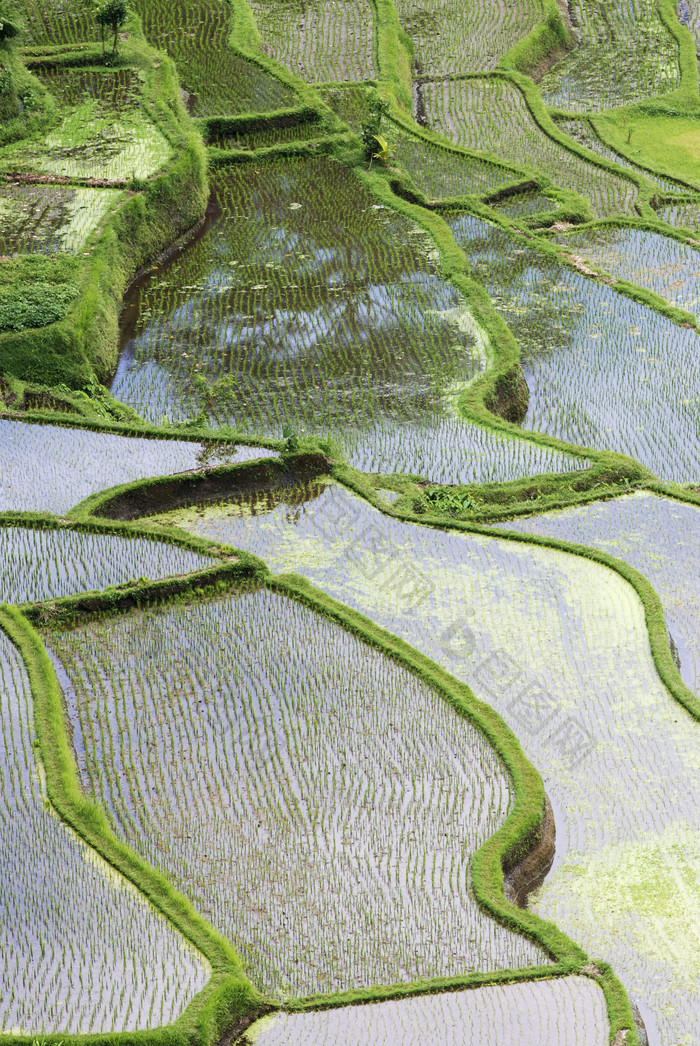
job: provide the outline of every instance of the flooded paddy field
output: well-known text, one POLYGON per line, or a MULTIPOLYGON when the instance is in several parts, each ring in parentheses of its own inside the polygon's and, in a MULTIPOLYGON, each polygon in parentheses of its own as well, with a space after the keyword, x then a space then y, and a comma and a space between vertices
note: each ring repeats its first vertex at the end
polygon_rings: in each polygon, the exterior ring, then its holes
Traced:
POLYGON ((404 471, 444 482, 513 478, 534 473, 578 469, 582 462, 551 450, 493 434, 460 419, 454 401, 487 364, 487 345, 464 300, 449 283, 435 273, 435 250, 424 231, 379 203, 348 170, 329 160, 267 164, 263 173, 248 165, 216 173, 209 229, 174 259, 138 286, 126 302, 122 353, 111 393, 151 420, 185 421, 203 413, 213 424, 228 422, 240 431, 280 437, 285 429, 335 439, 354 466, 367 471, 404 471))
POLYGON ((194 441, 132 437, 84 429, 0 419, 0 511, 41 511, 59 514, 67 512, 90 495, 110 487, 154 476, 183 472, 213 465, 228 464, 272 456, 276 453, 265 448, 222 443, 205 444, 194 441))
POLYGON ((0 254, 6 256, 25 254, 52 254, 59 252, 74 254, 82 249, 93 232, 110 211, 116 208, 125 196, 119 189, 103 189, 57 185, 36 185, 17 182, 0 182, 0 254))
MULTIPOLYGON (((617 494, 624 468, 593 451, 618 450, 664 480, 700 484, 698 333, 614 289, 617 279, 697 315, 698 247, 643 230, 653 214, 692 237, 700 230, 697 78, 689 33, 676 24, 670 0, 144 0, 101 43, 96 9, 73 0, 18 0, 24 31, 0 0, 0 405, 12 418, 50 418, 58 424, 0 419, 0 508, 63 515, 110 487, 186 473, 182 486, 227 489, 237 473, 193 478, 211 467, 282 455, 275 466, 239 470, 241 496, 151 518, 119 535, 7 517, 0 528, 0 599, 16 605, 118 586, 129 586, 135 610, 80 617, 40 633, 64 693, 63 716, 46 726, 46 697, 56 681, 43 661, 35 660, 30 624, 0 632, 0 1031, 45 1046, 44 1036, 95 1035, 81 1046, 108 1046, 112 1033, 257 1046, 627 1046, 625 991, 647 1022, 650 1046, 693 1046, 700 1041, 700 728, 661 683, 636 590, 614 571, 588 557, 529 543, 530 533, 602 549, 637 567, 656 589, 681 677, 700 694, 698 508, 648 491, 473 532, 451 532, 388 516, 297 462, 349 462, 389 511, 430 505, 445 524, 502 501, 503 515, 581 501, 580 490, 600 480, 602 497, 617 494), (284 584, 224 582, 151 606, 141 588, 149 579, 179 577, 220 561, 171 543, 173 526, 257 554, 276 572, 294 572, 426 655, 500 715, 541 775, 556 823, 556 857, 518 900, 570 939, 548 937, 553 953, 492 919, 475 903, 473 856, 501 828, 517 801, 512 781, 492 746, 429 679, 311 609, 284 584), (122 845, 122 867, 150 865, 127 883, 83 843, 100 807, 122 845), (133 417, 99 387, 89 360, 115 358, 112 287, 136 276, 121 309, 114 395, 149 424, 133 417), (475 425, 474 398, 505 416, 518 398, 522 429, 475 425), (61 774, 95 804, 56 811, 61 774), (520 347, 529 405, 516 365, 503 373, 512 344, 502 318, 520 347), (203 217, 163 260, 169 232, 203 217), (502 226, 457 211, 458 198, 502 226), (574 226, 623 217, 629 228, 574 226), (494 483, 482 493, 433 486, 494 483), (176 931, 208 948, 214 969, 176 931), (276 450, 233 443, 238 438, 275 442, 276 450), (217 431, 232 442, 185 439, 217 431)), ((699 0, 679 0, 677 18, 699 39, 699 0)))
POLYGON ((686 201, 664 201, 659 210, 659 217, 670 225, 674 227, 700 233, 700 200, 695 199, 686 201))
POLYGON ((504 54, 531 31, 542 17, 540 5, 534 0, 478 0, 465 4, 450 0, 440 0, 428 7, 417 0, 397 0, 396 8, 402 28, 412 39, 415 50, 416 75, 422 77, 437 77, 469 71, 485 71, 494 69, 504 54))
POLYGON ((663 21, 656 0, 619 0, 603 6, 595 0, 571 0, 569 6, 579 46, 542 79, 539 86, 545 103, 551 107, 575 112, 604 110, 668 93, 677 89, 681 83, 680 60, 678 44, 663 21))
POLYGON ((502 162, 527 167, 545 175, 562 188, 585 194, 590 200, 594 214, 600 218, 617 214, 633 214, 638 189, 633 182, 595 165, 546 135, 535 121, 520 90, 513 84, 504 80, 470 78, 424 83, 420 90, 429 126, 465 148, 477 150, 497 156, 502 162))
POLYGON ((520 344, 530 399, 524 427, 543 431, 575 444, 617 451, 634 457, 661 478, 682 483, 700 478, 700 449, 697 438, 700 410, 697 394, 700 340, 694 330, 682 328, 657 312, 521 244, 515 238, 479 219, 466 215, 449 220, 456 239, 487 286, 494 303, 520 344))
POLYGON ((98 590, 122 584, 137 578, 158 578, 200 570, 217 562, 213 557, 149 539, 87 533, 66 529, 34 529, 17 526, 0 526, 0 601, 12 604, 20 604, 98 590))
POLYGON ((611 570, 576 555, 484 535, 447 533, 389 518, 333 483, 301 507, 257 505, 254 497, 216 509, 186 511, 167 518, 194 533, 253 551, 276 571, 298 573, 335 598, 355 608, 442 665, 500 713, 519 738, 526 755, 541 772, 558 822, 555 865, 529 906, 569 934, 591 955, 610 962, 633 999, 653 1014, 665 1043, 700 1036, 700 936, 700 807, 696 787, 700 762, 700 729, 662 685, 652 660, 643 606, 633 587, 611 570))
POLYGON ((377 74, 374 25, 375 9, 369 0, 312 0, 308 3, 299 4, 285 0, 273 0, 263 3, 258 0, 250 0, 259 31, 269 53, 279 62, 304 79, 311 82, 326 82, 361 81, 373 79, 377 74))
POLYGON ((175 1021, 211 976, 205 962, 140 895, 60 821, 46 800, 43 772, 33 745, 35 735, 33 702, 26 671, 19 655, 4 633, 0 633, 0 694, 3 743, 0 749, 0 829, 2 833, 2 877, 0 881, 0 1030, 6 1034, 36 1035, 48 1032, 116 1032, 157 1027, 175 1021))
POLYGON ((477 906, 468 883, 471 856, 505 819, 511 803, 510 779, 483 736, 420 679, 337 625, 280 594, 261 589, 131 614, 47 635, 47 643, 58 662, 83 786, 107 810, 118 835, 171 879, 218 931, 233 941, 254 984, 279 998, 479 971, 540 966, 549 960, 539 947, 494 922, 477 906))
POLYGON ((602 226, 557 236, 557 242, 592 265, 614 277, 651 290, 674 305, 691 313, 700 314, 700 250, 671 238, 641 229, 602 226))
POLYGON ((448 1046, 473 1046, 477 1043, 512 1043, 514 1034, 520 1046, 568 1046, 575 1041, 591 1046, 608 1046, 609 1026, 603 993, 593 979, 573 976, 520 984, 497 985, 446 994, 437 994, 316 1012, 270 1015, 253 1024, 238 1042, 238 1046, 375 1046, 390 1042, 398 1046, 422 1046, 429 1041, 448 1046))
POLYGON ((430 199, 446 198, 493 191, 519 180, 519 175, 508 168, 457 153, 419 137, 410 135, 396 124, 391 124, 385 129, 390 138, 396 161, 410 177, 418 189, 430 199))
POLYGON ((563 511, 511 521, 497 525, 502 528, 553 537, 600 549, 631 564, 651 582, 661 600, 672 649, 684 682, 700 696, 700 566, 697 555, 700 544, 700 510, 696 506, 646 492, 563 511))

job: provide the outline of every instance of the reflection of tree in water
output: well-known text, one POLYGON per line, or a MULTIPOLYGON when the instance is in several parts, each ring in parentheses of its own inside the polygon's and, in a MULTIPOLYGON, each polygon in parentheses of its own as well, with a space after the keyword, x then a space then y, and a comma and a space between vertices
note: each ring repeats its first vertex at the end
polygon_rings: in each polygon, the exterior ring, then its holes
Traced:
POLYGON ((319 498, 327 488, 328 481, 323 478, 316 478, 300 481, 292 476, 278 478, 236 495, 227 502, 228 513, 233 517, 246 518, 266 515, 283 505, 289 506, 286 521, 293 525, 300 521, 304 507, 319 498))
POLYGON ((220 216, 208 232, 143 287, 140 300, 140 317, 128 348, 136 359, 127 376, 128 392, 117 392, 138 407, 147 406, 153 388, 140 386, 138 369, 150 362, 158 365, 145 371, 146 381, 160 386, 160 395, 181 405, 184 416, 203 410, 218 422, 232 421, 266 429, 286 423, 316 426, 369 422, 378 414, 407 418, 440 408, 446 387, 470 379, 480 362, 473 357, 474 337, 442 313, 460 309, 463 301, 450 285, 433 274, 424 237, 399 215, 378 207, 347 170, 326 161, 227 172, 218 177, 215 193, 220 216))

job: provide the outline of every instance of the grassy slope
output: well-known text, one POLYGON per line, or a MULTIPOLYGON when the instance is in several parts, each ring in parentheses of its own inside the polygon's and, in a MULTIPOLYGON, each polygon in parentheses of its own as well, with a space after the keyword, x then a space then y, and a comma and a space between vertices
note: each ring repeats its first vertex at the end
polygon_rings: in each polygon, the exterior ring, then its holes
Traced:
POLYGON ((164 175, 139 187, 90 239, 89 246, 94 248, 88 260, 80 258, 80 298, 61 320, 44 327, 0 334, 0 369, 7 374, 48 385, 64 383, 74 388, 88 387, 95 378, 106 381, 116 365, 119 308, 125 288, 137 270, 153 259, 202 217, 208 197, 205 150, 182 105, 174 64, 151 50, 141 36, 138 22, 132 15, 129 42, 122 45, 121 63, 137 68, 145 78, 143 101, 147 111, 173 148, 174 158, 164 175))

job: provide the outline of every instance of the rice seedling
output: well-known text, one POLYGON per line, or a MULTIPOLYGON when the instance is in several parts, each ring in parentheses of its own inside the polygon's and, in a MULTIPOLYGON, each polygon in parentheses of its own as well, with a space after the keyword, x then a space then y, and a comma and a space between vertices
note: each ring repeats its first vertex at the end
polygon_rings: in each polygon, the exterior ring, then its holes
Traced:
POLYGON ((374 6, 367 0, 316 0, 301 4, 287 0, 274 0, 264 3, 259 0, 251 0, 251 4, 261 36, 268 51, 276 60, 304 79, 311 82, 336 81, 334 82, 372 80, 377 74, 375 56, 374 6))
POLYGON ((64 673, 64 691, 84 787, 106 808, 117 833, 188 895, 206 918, 234 943, 254 984, 281 998, 469 971, 533 966, 548 962, 541 948, 487 918, 473 899, 468 883, 471 855, 504 819, 511 801, 509 778, 484 737, 421 680, 331 621, 279 594, 259 588, 201 601, 161 607, 50 634, 47 640, 64 673))
POLYGON ((82 250, 90 236, 105 216, 117 207, 124 195, 120 190, 51 185, 11 183, 0 183, 0 255, 12 256, 24 253, 50 254, 60 252, 75 254, 82 250))
POLYGON ((441 664, 502 715, 543 777, 557 819, 557 862, 537 894, 531 895, 530 908, 565 931, 592 956, 610 962, 631 996, 652 1010, 664 1043, 700 1038, 700 799, 697 769, 700 728, 661 684, 651 654, 643 606, 633 587, 612 571, 583 557, 485 535, 448 533, 390 518, 340 487, 329 484, 318 497, 302 506, 240 511, 236 504, 181 516, 185 529, 259 553, 274 571, 298 573, 337 599, 357 609, 441 664))
POLYGON ((458 154, 422 138, 411 135, 397 125, 390 122, 387 126, 386 132, 390 139, 395 163, 407 172, 418 189, 430 199, 454 197, 491 191, 518 180, 519 176, 516 172, 489 162, 458 154))
POLYGON ((570 443, 617 451, 633 457, 664 479, 684 482, 700 478, 700 451, 697 438, 700 409, 698 394, 698 336, 693 329, 684 329, 647 306, 638 303, 522 244, 509 234, 469 215, 449 219, 456 239, 487 286, 492 299, 519 342, 530 393, 529 409, 523 426, 554 435, 570 443))
POLYGON ((420 90, 428 122, 433 128, 466 148, 487 152, 496 156, 506 164, 525 165, 549 178, 557 185, 588 197, 595 216, 604 217, 622 213, 633 213, 638 188, 629 180, 615 175, 571 152, 543 132, 532 116, 520 91, 515 85, 505 80, 469 78, 422 84, 420 90))
POLYGON ((6 1033, 83 1032, 117 1032, 158 1026, 174 1021, 210 978, 207 965, 140 896, 59 820, 48 804, 34 748, 33 705, 27 674, 18 653, 4 634, 0 632, 0 694, 3 743, 0 747, 0 823, 3 873, 0 882, 0 1030, 6 1033))
POLYGON ((0 530, 0 598, 3 602, 17 604, 33 602, 116 586, 141 577, 154 579, 199 570, 215 562, 213 557, 145 538, 130 538, 114 535, 86 533, 68 529, 38 529, 4 525, 0 530))
POLYGON ((228 44, 231 27, 231 9, 226 0, 134 0, 135 9, 141 17, 145 33, 150 43, 169 54, 176 62, 181 83, 190 95, 190 106, 194 115, 200 117, 275 110, 296 105, 298 100, 292 89, 279 81, 260 66, 232 51, 228 44))
POLYGON ((434 994, 367 1005, 292 1014, 277 1013, 261 1019, 249 1028, 240 1042, 240 1046, 374 1046, 390 1042, 398 1046, 423 1046, 427 1043, 438 1043, 442 1046, 472 1046, 477 1043, 519 1042, 528 1046, 568 1046, 573 1042, 585 1042, 587 1046, 608 1046, 609 1024, 602 991, 593 979, 577 976, 528 983, 490 986, 446 994, 434 994))
POLYGON ((216 450, 197 442, 129 437, 102 432, 0 419, 0 510, 45 511, 62 514, 92 494, 110 487, 148 477, 183 472, 210 464, 232 463, 269 456, 274 452, 257 447, 218 445, 216 450))
POLYGON ((700 232, 700 200, 686 200, 664 201, 659 210, 659 217, 673 227, 700 232))
POLYGON ((678 44, 662 20, 656 0, 619 0, 603 6, 595 0, 571 0, 570 6, 579 42, 578 47, 541 79, 540 88, 547 106, 576 112, 601 110, 629 104, 676 90, 681 82, 678 44))
POLYGON ((45 173, 79 179, 99 178, 124 181, 134 177, 147 178, 162 169, 172 154, 170 145, 140 107, 140 82, 133 70, 70 70, 54 71, 45 77, 48 88, 56 94, 62 116, 60 123, 40 140, 23 140, 0 150, 0 171, 45 173))
POLYGON ((672 648, 685 683, 700 696, 700 570, 696 552, 700 545, 700 510, 692 505, 644 492, 562 511, 499 524, 505 528, 554 537, 601 549, 629 563, 647 577, 661 599, 672 648))
POLYGON ((553 118, 558 127, 581 145, 611 161, 629 169, 666 191, 686 191, 686 186, 670 178, 656 175, 632 162, 604 142, 596 132, 589 119, 582 116, 555 116, 553 118))
POLYGON ((671 238, 641 229, 603 226, 557 236, 558 242, 596 267, 618 278, 649 289, 673 304, 691 313, 700 313, 700 254, 697 249, 671 238))
POLYGON ((486 71, 494 69, 505 53, 528 34, 542 18, 542 6, 535 0, 474 0, 468 3, 461 3, 456 0, 443 0, 428 6, 421 0, 397 0, 396 7, 402 27, 413 40, 415 48, 415 68, 418 76, 442 76, 470 71, 486 71))
POLYGON ((502 461, 508 476, 581 467, 580 463, 554 452, 486 433, 454 415, 454 398, 485 366, 484 340, 461 296, 435 272, 433 247, 425 233, 391 210, 378 204, 348 169, 330 160, 311 160, 227 169, 215 174, 211 224, 206 233, 134 291, 126 311, 131 325, 111 392, 149 419, 180 421, 197 416, 234 424, 237 430, 280 436, 284 429, 335 438, 356 468, 385 472, 400 469, 453 483, 484 475, 502 476, 502 461))

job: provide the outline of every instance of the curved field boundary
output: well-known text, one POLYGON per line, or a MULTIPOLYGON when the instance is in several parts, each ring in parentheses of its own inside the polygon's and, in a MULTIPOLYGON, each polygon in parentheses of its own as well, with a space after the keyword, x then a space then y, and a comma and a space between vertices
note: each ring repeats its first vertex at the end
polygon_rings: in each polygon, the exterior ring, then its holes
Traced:
MULTIPOLYGON (((53 668, 39 636, 19 610, 5 606, 0 609, 0 626, 20 652, 28 673, 35 706, 35 723, 39 752, 46 775, 47 794, 58 814, 85 842, 141 892, 151 903, 211 963, 213 974, 206 988, 196 996, 179 1019, 170 1026, 141 1032, 107 1033, 103 1035, 45 1035, 46 1044, 63 1043, 68 1046, 106 1042, 114 1046, 208 1046, 218 1040, 226 1028, 251 1009, 259 1009, 262 999, 245 977, 237 956, 228 943, 217 935, 165 878, 138 858, 113 836, 103 812, 82 794, 65 725, 61 690, 53 668)), ((36 1036, 1 1034, 0 1043, 32 1046, 36 1036)))
MULTIPOLYGON (((541 833, 544 811, 544 792, 540 775, 525 758, 514 735, 496 713, 434 663, 363 616, 336 602, 302 579, 290 576, 275 578, 254 557, 239 552, 241 562, 236 575, 227 565, 211 572, 210 581, 219 592, 233 580, 257 579, 273 590, 296 599, 333 620, 413 672, 435 689, 486 736, 512 775, 515 799, 506 823, 478 850, 472 865, 472 885, 479 904, 498 921, 542 945, 555 961, 555 966, 465 976, 307 997, 289 1004, 289 1009, 310 1010, 467 987, 579 973, 595 977, 605 993, 611 1027, 611 1040, 619 1031, 628 1031, 627 1043, 636 1046, 632 1013, 622 987, 606 964, 590 964, 585 954, 553 925, 506 901, 503 876, 531 851, 541 833)), ((60 737, 46 766, 50 796, 62 817, 111 863, 125 873, 164 913, 212 962, 219 961, 212 983, 221 975, 221 940, 209 930, 216 946, 205 950, 207 926, 196 915, 192 926, 187 903, 180 899, 162 876, 140 865, 128 849, 112 838, 102 812, 79 794, 75 768, 66 737, 60 689, 40 639, 17 610, 6 610, 13 640, 21 642, 42 722, 41 753, 60 737), (163 900, 162 893, 175 894, 177 906, 170 896, 163 900), (154 880, 162 890, 153 890, 154 880)), ((49 605, 63 612, 51 621, 71 621, 113 612, 115 608, 109 593, 102 593, 85 606, 81 595, 26 608, 31 618, 37 620, 49 605)), ((237 973, 237 991, 231 995, 233 1020, 258 1012, 262 1001, 237 971, 228 973, 230 990, 237 973)), ((165 594, 160 583, 150 583, 133 590, 142 604, 165 594)), ((132 1037, 141 1044, 174 1041, 167 1037, 155 1038, 156 1032, 132 1037)), ((187 1040, 194 1043, 212 1041, 201 1036, 187 1040)), ((236 959, 227 946, 229 965, 236 959)), ((202 1006, 200 995, 190 1009, 202 1006)))
MULTIPOLYGON (((367 484, 357 481, 348 470, 335 469, 334 477, 345 486, 371 503, 377 509, 386 515, 448 531, 452 530, 491 536, 501 536, 514 541, 551 548, 581 556, 613 570, 632 585, 643 604, 653 658, 661 681, 674 698, 700 723, 700 700, 684 683, 677 669, 671 652, 660 599, 646 577, 627 563, 605 552, 562 540, 502 529, 495 530, 485 524, 447 519, 434 514, 419 515, 409 510, 387 506, 367 484)), ((645 489, 659 492, 700 505, 700 498, 697 494, 684 497, 681 492, 669 485, 652 482, 641 485, 645 489)))
POLYGON ((503 56, 498 64, 498 68, 526 73, 546 62, 549 65, 563 57, 564 53, 575 45, 575 41, 562 16, 561 9, 555 0, 541 0, 544 18, 531 30, 529 34, 516 44, 503 56))
MULTIPOLYGON (((700 703, 683 685, 675 668, 668 643, 661 607, 653 588, 639 572, 603 553, 594 552, 581 546, 539 538, 533 541, 532 536, 507 533, 510 539, 540 544, 581 555, 612 568, 633 584, 644 605, 654 660, 662 680, 674 697, 688 709, 696 718, 700 719, 700 703)), ((493 531, 488 527, 454 522, 447 523, 436 518, 418 517, 412 513, 389 510, 360 484, 353 483, 351 476, 344 476, 343 481, 388 514, 429 524, 444 529, 464 530, 493 535, 493 531)), ((369 998, 392 997, 405 993, 407 989, 397 988, 390 993, 381 992, 344 994, 334 997, 316 998, 304 1001, 303 1008, 349 1003, 369 998)), ((426 991, 427 985, 410 987, 410 993, 426 991)), ((304 598, 308 600, 308 587, 301 581, 304 598)), ((440 985, 444 988, 454 986, 453 982, 445 982, 440 985)), ((691 494, 688 499, 698 503, 700 498, 691 494)), ((429 991, 438 988, 431 983, 429 991)))
MULTIPOLYGON (((508 433, 592 461, 593 465, 586 470, 585 481, 589 484, 647 477, 650 473, 632 459, 615 453, 574 446, 543 434, 522 430, 514 423, 524 412, 520 350, 510 330, 495 310, 483 285, 467 273, 465 255, 455 242, 449 227, 437 213, 398 198, 391 190, 386 180, 375 172, 358 171, 358 176, 382 202, 410 218, 430 234, 439 251, 441 272, 463 295, 475 320, 487 335, 492 365, 463 392, 458 402, 458 410, 467 418, 481 425, 508 433)), ((567 484, 576 478, 563 473, 567 484)), ((509 222, 501 216, 501 223, 508 228, 509 222)))
POLYGON ((656 0, 661 21, 676 41, 679 48, 679 60, 681 76, 681 87, 672 95, 673 99, 684 104, 696 105, 700 101, 698 63, 695 41, 692 33, 688 26, 682 24, 679 20, 675 0, 656 0))
POLYGON ((194 426, 180 428, 161 428, 144 421, 137 424, 102 419, 97 417, 71 416, 59 411, 43 410, 32 410, 19 412, 8 410, 0 412, 0 419, 4 419, 31 424, 43 424, 147 439, 229 444, 233 443, 250 446, 258 446, 280 451, 284 445, 284 441, 266 437, 252 437, 246 433, 237 434, 225 428, 220 427, 215 430, 194 426))
POLYGON ((322 113, 327 109, 320 96, 310 84, 298 77, 285 67, 265 54, 262 38, 257 27, 252 9, 244 0, 229 0, 231 11, 231 29, 228 42, 233 51, 257 65, 266 72, 292 89, 300 99, 301 106, 310 108, 322 113))
MULTIPOLYGON (((641 195, 642 191, 647 199, 655 188, 630 169, 617 165, 600 155, 586 149, 574 140, 561 132, 550 116, 533 81, 528 77, 516 72, 494 70, 483 74, 472 74, 468 73, 441 79, 440 83, 456 82, 465 83, 471 81, 490 82, 510 85, 522 98, 525 110, 531 118, 537 131, 561 148, 585 163, 614 176, 619 181, 631 183, 641 195)), ((484 155, 493 161, 503 163, 513 163, 497 153, 484 151, 484 155)), ((525 164, 525 168, 532 174, 536 174, 536 168, 525 164)), ((586 190, 581 185, 581 193, 586 190)))
MULTIPOLYGON (((574 253, 566 249, 565 239, 560 243, 552 242, 550 236, 553 230, 548 228, 533 230, 522 222, 507 218, 471 199, 467 199, 464 203, 456 205, 451 201, 439 204, 436 210, 446 213, 459 209, 484 219, 510 233, 515 233, 522 237, 523 243, 540 253, 556 259, 561 264, 575 270, 585 277, 614 287, 615 291, 655 311, 681 326, 694 328, 700 330, 700 322, 697 316, 673 305, 653 291, 620 278, 614 278, 588 261, 583 266, 574 253)), ((659 221, 621 216, 585 222, 577 225, 571 231, 576 233, 599 228, 630 228, 657 234, 695 248, 700 244, 690 236, 659 221)))
MULTIPOLYGON (((625 296, 651 308, 680 325, 693 328, 700 331, 700 322, 697 315, 672 304, 669 300, 649 288, 620 277, 611 276, 606 270, 600 268, 594 260, 586 259, 585 265, 591 267, 591 277, 606 283, 625 296)), ((660 222, 655 222, 645 219, 613 218, 583 224, 570 231, 575 234, 592 230, 609 228, 632 229, 658 235, 698 250, 700 243, 679 230, 660 222)), ((571 266, 571 253, 567 251, 566 244, 567 237, 565 233, 561 241, 556 245, 559 250, 559 260, 571 266)), ((548 230, 543 230, 540 235, 547 236, 548 230)), ((700 253, 697 261, 700 266, 700 253)))

